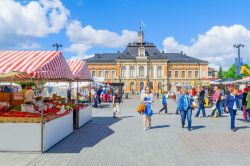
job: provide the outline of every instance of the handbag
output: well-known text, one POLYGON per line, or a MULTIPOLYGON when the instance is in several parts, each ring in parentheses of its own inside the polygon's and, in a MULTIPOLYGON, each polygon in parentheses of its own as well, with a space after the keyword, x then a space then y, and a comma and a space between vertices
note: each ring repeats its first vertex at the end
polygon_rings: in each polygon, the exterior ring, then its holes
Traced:
POLYGON ((143 111, 144 113, 144 111, 146 107, 144 103, 140 103, 137 108, 137 112, 141 114, 143 111))

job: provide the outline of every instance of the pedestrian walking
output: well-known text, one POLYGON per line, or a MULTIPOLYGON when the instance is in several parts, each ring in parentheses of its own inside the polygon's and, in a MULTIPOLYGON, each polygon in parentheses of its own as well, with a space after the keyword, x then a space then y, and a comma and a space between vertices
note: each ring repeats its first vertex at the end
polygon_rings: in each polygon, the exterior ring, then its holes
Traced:
POLYGON ((186 119, 187 119, 188 123, 188 130, 191 131, 191 125, 192 119, 191 121, 192 113, 192 105, 193 99, 192 95, 188 92, 188 90, 184 89, 186 90, 183 90, 182 94, 179 99, 178 105, 178 109, 180 109, 181 118, 182 128, 184 128, 186 119))
POLYGON ((152 92, 151 91, 150 87, 146 87, 145 89, 145 93, 142 97, 141 100, 145 105, 145 109, 142 115, 143 115, 143 118, 144 130, 150 129, 151 127, 152 121, 151 117, 153 114, 153 112, 152 105, 154 101, 152 92))
POLYGON ((179 108, 178 110, 179 101, 181 94, 181 90, 182 89, 178 88, 176 94, 175 94, 176 108, 176 114, 179 114, 179 108))
MULTIPOLYGON (((248 113, 248 122, 250 122, 250 91, 248 90, 248 94, 247 94, 246 101, 248 102, 246 104, 247 104, 247 108, 246 108, 248 113)), ((249 89, 249 88, 248 88, 249 89)))
POLYGON ((244 121, 247 122, 249 117, 248 118, 247 107, 247 102, 248 88, 244 88, 243 90, 242 97, 242 104, 243 118, 244 121))
POLYGON ((199 117, 200 111, 201 109, 202 111, 203 118, 204 117, 206 117, 205 106, 204 108, 205 101, 204 97, 205 99, 205 92, 204 87, 201 87, 201 89, 199 93, 198 102, 199 106, 198 107, 197 113, 196 113, 195 117, 199 117))
POLYGON ((118 117, 117 114, 119 114, 119 118, 121 116, 121 112, 120 103, 122 102, 122 98, 120 94, 118 89, 116 89, 114 94, 113 97, 112 103, 113 105, 113 118, 117 118, 118 117))
POLYGON ((165 110, 165 114, 167 114, 168 109, 167 108, 167 101, 168 95, 166 91, 165 90, 162 96, 162 103, 163 107, 159 110, 159 114, 164 110, 165 110))
POLYGON ((231 120, 231 129, 234 133, 236 131, 235 124, 235 118, 237 110, 238 107, 239 109, 239 103, 237 94, 237 90, 233 88, 231 90, 231 94, 227 95, 225 103, 226 108, 227 112, 231 113, 230 114, 231 120))
POLYGON ((221 117, 222 113, 221 107, 222 102, 220 90, 218 86, 215 86, 214 88, 214 92, 213 99, 214 109, 212 109, 212 112, 210 116, 213 117, 215 115, 215 111, 218 110, 218 116, 221 117))

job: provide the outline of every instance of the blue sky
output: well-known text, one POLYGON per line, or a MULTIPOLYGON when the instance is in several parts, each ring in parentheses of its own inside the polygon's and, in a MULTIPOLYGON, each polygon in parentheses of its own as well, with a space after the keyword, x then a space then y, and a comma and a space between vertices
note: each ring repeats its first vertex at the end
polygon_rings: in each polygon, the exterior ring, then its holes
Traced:
MULTIPOLYGON (((163 49, 171 52, 183 50, 191 54, 196 57, 202 56, 203 51, 207 61, 215 56, 224 56, 224 54, 234 55, 233 49, 229 52, 217 53, 212 51, 211 55, 207 55, 207 50, 198 50, 197 45, 201 48, 206 48, 199 42, 198 37, 199 33, 204 36, 205 40, 210 40, 211 36, 207 39, 206 32, 211 30, 213 34, 220 33, 220 30, 230 31, 235 37, 238 34, 243 36, 242 38, 227 38, 233 42, 250 42, 250 37, 244 38, 243 30, 249 31, 250 27, 250 0, 239 0, 235 1, 231 0, 60 0, 53 0, 57 2, 61 2, 63 7, 71 13, 67 15, 67 21, 53 32, 44 32, 42 36, 28 36, 27 39, 25 37, 13 36, 18 38, 21 38, 19 42, 36 43, 34 48, 47 50, 54 49, 50 46, 55 42, 59 42, 63 44, 62 50, 67 58, 78 55, 93 55, 94 53, 113 52, 125 49, 125 42, 120 44, 107 46, 102 42, 109 41, 101 37, 94 40, 89 39, 88 44, 85 43, 86 49, 79 51, 79 44, 86 39, 86 35, 80 39, 76 39, 78 31, 74 31, 73 37, 68 35, 67 32, 70 32, 67 27, 74 21, 78 22, 84 31, 86 26, 91 26, 92 29, 98 31, 103 29, 116 34, 122 36, 122 31, 126 29, 131 32, 138 31, 140 22, 143 21, 146 26, 144 30, 145 32, 145 39, 150 42, 154 42, 159 49, 163 49), (74 44, 78 44, 78 52, 73 49, 69 49, 74 44), (212 30, 214 26, 219 26, 219 30, 212 30), (231 27, 234 25, 239 25, 243 27, 231 27), (103 39, 101 43, 98 43, 99 39, 103 39), (163 40, 167 42, 163 46, 163 40)), ((32 2, 28 0, 20 0, 15 2, 19 2, 24 6, 32 2)), ((9 44, 5 46, 0 46, 3 49, 14 48, 9 44)), ((125 34, 125 39, 129 40, 134 37, 126 38, 125 34)), ((119 41, 119 38, 111 41, 119 41)), ((215 44, 213 50, 217 49, 215 44)), ((71 32, 72 34, 75 29, 73 28, 71 32)), ((0 14, 0 24, 1 22, 1 12, 0 14)), ((221 63, 217 63, 213 65, 218 65, 221 63)), ((222 64, 224 67, 228 64, 222 64)), ((74 23, 74 26, 79 25, 74 23)), ((222 59, 218 59, 220 62, 222 59)), ((245 53, 250 53, 250 51, 245 53)), ((1 32, 1 24, 0 29, 1 32)))
MULTIPOLYGON (((250 13, 250 1, 246 0, 240 0, 235 3, 235 1, 225 0, 63 0, 64 5, 70 10, 72 19, 80 19, 83 25, 91 25, 97 29, 108 29, 118 33, 120 33, 122 29, 127 29, 137 31, 141 20, 146 24, 145 33, 146 40, 154 42, 159 48, 162 48, 162 42, 166 36, 174 36, 179 42, 190 45, 190 39, 197 37, 197 34, 204 33, 212 27, 216 25, 222 25, 229 26, 235 24, 241 24, 249 28, 250 28, 250 23, 249 19, 250 13)), ((101 52, 105 49, 96 49, 91 50, 101 52)))

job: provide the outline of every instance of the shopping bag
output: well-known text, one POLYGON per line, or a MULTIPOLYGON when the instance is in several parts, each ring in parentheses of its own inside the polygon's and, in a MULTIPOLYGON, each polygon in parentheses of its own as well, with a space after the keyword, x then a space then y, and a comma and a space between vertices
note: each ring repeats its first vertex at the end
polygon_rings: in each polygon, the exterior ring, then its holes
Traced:
POLYGON ((216 108, 216 103, 214 103, 211 109, 211 111, 214 111, 216 108))
POLYGON ((216 119, 218 116, 218 111, 216 109, 214 116, 216 119))
POLYGON ((143 111, 144 113, 144 111, 146 107, 144 103, 140 103, 137 108, 137 112, 141 114, 143 111))

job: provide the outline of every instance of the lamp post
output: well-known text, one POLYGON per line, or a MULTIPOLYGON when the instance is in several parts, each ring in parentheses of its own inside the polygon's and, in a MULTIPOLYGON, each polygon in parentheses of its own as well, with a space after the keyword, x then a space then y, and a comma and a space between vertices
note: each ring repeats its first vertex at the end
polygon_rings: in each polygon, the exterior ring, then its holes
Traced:
MULTIPOLYGON (((238 71, 240 71, 240 68, 239 70, 240 66, 240 47, 244 47, 244 44, 234 44, 233 46, 238 49, 238 71)), ((239 77, 240 74, 241 73, 237 73, 239 77)))
POLYGON ((51 46, 54 47, 56 47, 56 51, 58 51, 58 48, 64 46, 60 43, 55 43, 51 46))

